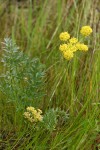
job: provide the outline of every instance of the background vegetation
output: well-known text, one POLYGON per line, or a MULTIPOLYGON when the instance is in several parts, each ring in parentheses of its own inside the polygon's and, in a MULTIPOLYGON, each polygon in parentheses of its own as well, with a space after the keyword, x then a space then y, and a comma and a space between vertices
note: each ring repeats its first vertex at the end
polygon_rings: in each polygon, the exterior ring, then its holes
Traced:
MULTIPOLYGON (((0 140, 0 149, 11 150, 17 149, 21 150, 25 149, 26 150, 60 150, 100 150, 100 105, 99 84, 100 78, 99 74, 100 66, 100 52, 99 54, 100 46, 100 4, 99 0, 38 0, 27 0, 23 1, 11 0, 0 0, 0 42, 3 42, 5 37, 11 37, 13 41, 15 41, 25 55, 26 56, 31 59, 38 57, 41 63, 45 65, 45 81, 43 85, 42 84, 45 94, 38 100, 38 108, 43 109, 43 116, 45 113, 45 118, 47 117, 44 130, 40 128, 35 129, 29 124, 25 122, 23 115, 23 110, 16 110, 16 104, 6 98, 8 97, 1 93, 0 94, 0 140), (88 40, 89 50, 87 53, 83 53, 79 54, 71 61, 62 60, 59 50, 59 43, 60 45, 59 36, 60 32, 67 31, 78 38, 80 27, 84 25, 89 25, 93 28, 93 33, 88 40), (56 114, 63 117, 59 119, 58 124, 57 121, 56 114), (56 125, 55 130, 52 129, 53 125, 56 125), (50 125, 50 117, 52 122, 50 125)), ((0 59, 2 59, 3 49, 0 43, 0 59)), ((0 72, 3 73, 3 67, 1 62, 0 68, 0 72)), ((21 103, 22 99, 20 94, 19 98, 21 103)), ((23 89, 22 91, 21 91, 23 96, 23 89)), ((28 102, 29 106, 31 104, 28 102)), ((22 108, 25 109, 25 106, 22 108)), ((33 99, 34 102, 34 96, 33 99)))

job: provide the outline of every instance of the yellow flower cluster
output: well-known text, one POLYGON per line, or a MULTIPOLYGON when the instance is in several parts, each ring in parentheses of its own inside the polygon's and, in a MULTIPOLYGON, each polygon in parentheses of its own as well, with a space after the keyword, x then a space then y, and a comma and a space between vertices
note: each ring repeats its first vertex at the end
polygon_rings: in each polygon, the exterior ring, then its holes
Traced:
POLYGON ((88 51, 88 46, 82 43, 77 43, 76 46, 77 49, 81 51, 88 51))
MULTIPOLYGON (((59 49, 62 53, 64 58, 68 60, 71 60, 69 59, 73 58, 75 50, 76 52, 77 50, 77 46, 76 48, 75 43, 77 43, 78 39, 77 39, 73 37, 74 38, 69 39, 69 42, 66 44, 61 44, 59 48, 59 49)), ((68 33, 68 32, 67 31, 67 33, 68 33)), ((70 37, 70 36, 69 35, 69 37, 70 37)))
POLYGON ((71 37, 70 41, 69 39, 70 43, 74 44, 78 42, 78 39, 73 37, 72 39, 71 37))
POLYGON ((67 32, 62 32, 59 36, 60 40, 62 41, 66 41, 70 38, 70 34, 67 32))
MULTIPOLYGON (((70 34, 67 32, 62 32, 59 37, 61 41, 67 42, 62 44, 59 46, 59 49, 62 53, 64 58, 68 60, 72 59, 74 57, 74 53, 78 50, 83 51, 88 51, 88 46, 83 43, 80 43, 77 38, 74 37, 70 38, 70 34)), ((91 27, 89 26, 83 26, 80 31, 81 33, 82 34, 86 36, 88 36, 92 31, 91 27)))
POLYGON ((24 112, 24 117, 29 121, 32 123, 39 122, 37 121, 42 121, 43 118, 41 114, 42 114, 42 111, 39 109, 36 110, 35 108, 30 106, 29 108, 28 106, 26 110, 28 111, 24 112))
POLYGON ((90 26, 83 26, 80 31, 81 34, 85 36, 89 36, 92 32, 92 30, 90 26))
POLYGON ((63 52, 67 50, 67 44, 62 44, 63 45, 60 45, 59 49, 61 49, 59 50, 63 52))
POLYGON ((72 57, 73 59, 73 52, 69 50, 65 52, 64 51, 63 55, 65 59, 70 60, 72 57))

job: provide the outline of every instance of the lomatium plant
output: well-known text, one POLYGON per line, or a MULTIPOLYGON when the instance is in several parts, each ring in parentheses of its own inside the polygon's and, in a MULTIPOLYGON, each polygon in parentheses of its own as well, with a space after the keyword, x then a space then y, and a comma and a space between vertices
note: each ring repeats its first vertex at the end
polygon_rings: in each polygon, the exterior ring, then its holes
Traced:
POLYGON ((39 103, 42 97, 45 93, 44 94, 45 74, 45 68, 43 64, 41 64, 39 59, 38 58, 34 58, 32 59, 28 56, 26 55, 20 50, 19 49, 15 42, 11 41, 13 40, 9 38, 5 38, 3 44, 4 45, 3 50, 2 60, 1 60, 3 67, 2 74, 0 77, 1 81, 0 82, 0 90, 5 97, 6 101, 9 102, 15 102, 17 109, 23 109, 23 108, 33 104, 36 105, 39 103))
MULTIPOLYGON (((81 42, 80 41, 80 40, 74 37, 71 37, 69 33, 67 32, 62 32, 59 37, 61 41, 65 42, 64 43, 60 45, 59 49, 62 53, 64 58, 68 60, 71 60, 74 56, 75 52, 79 50, 80 51, 86 51, 84 52, 88 51, 88 46, 81 42)), ((88 36, 92 33, 92 30, 90 26, 83 26, 80 31, 80 32, 83 37, 81 38, 84 38, 88 36)))
POLYGON ((31 59, 30 57, 26 55, 17 47, 16 43, 9 38, 5 38, 3 43, 4 47, 3 48, 3 53, 1 61, 2 63, 2 73, 0 77, 1 81, 0 82, 0 91, 5 99, 7 103, 15 104, 14 105, 17 111, 22 112, 20 113, 24 115, 24 117, 27 121, 27 123, 31 123, 31 126, 35 127, 36 126, 37 127, 37 123, 41 123, 39 125, 41 124, 41 128, 51 131, 55 130, 56 127, 59 122, 59 120, 63 120, 61 121, 64 122, 64 120, 68 119, 66 112, 56 109, 54 110, 53 108, 48 110, 43 114, 41 109, 35 109, 40 106, 42 98, 43 95, 44 97, 45 91, 44 93, 45 79, 45 68, 43 64, 41 64, 39 59, 35 58, 31 59), (26 112, 22 113, 25 109, 26 107, 26 112))
POLYGON ((44 113, 46 114, 41 114, 43 113, 41 109, 37 109, 31 106, 30 106, 26 108, 26 110, 23 115, 24 115, 24 117, 28 122, 29 124, 30 122, 33 127, 37 127, 38 123, 40 123, 41 127, 42 128, 47 130, 51 132, 54 130, 56 130, 56 128, 58 124, 62 125, 63 123, 67 122, 68 118, 69 120, 69 115, 64 111, 58 108, 54 109, 53 108, 49 109, 44 113))

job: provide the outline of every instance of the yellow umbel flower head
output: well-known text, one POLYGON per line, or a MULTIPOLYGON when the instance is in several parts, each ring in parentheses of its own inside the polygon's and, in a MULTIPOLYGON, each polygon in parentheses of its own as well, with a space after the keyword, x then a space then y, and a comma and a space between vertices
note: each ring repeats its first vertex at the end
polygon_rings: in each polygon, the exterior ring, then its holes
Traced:
POLYGON ((27 109, 27 112, 24 112, 24 117, 29 121, 33 123, 35 122, 42 121, 43 118, 41 114, 42 114, 42 110, 38 109, 37 110, 33 107, 29 106, 31 107, 27 107, 26 111, 27 109))
POLYGON ((73 52, 76 52, 78 50, 75 45, 76 44, 68 43, 67 46, 67 50, 69 50, 73 52))
POLYGON ((77 51, 77 50, 76 46, 71 43, 67 43, 69 44, 61 44, 59 48, 60 51, 63 52, 69 51, 69 50, 73 52, 77 51))
POLYGON ((67 32, 62 32, 59 36, 60 40, 62 41, 66 41, 70 38, 70 34, 67 32))
POLYGON ((70 43, 74 44, 78 42, 78 39, 73 37, 72 39, 71 37, 70 41, 69 39, 70 43))
POLYGON ((59 46, 59 50, 62 51, 62 52, 67 50, 67 44, 62 44, 59 46))
POLYGON ((83 26, 80 31, 81 34, 85 36, 89 36, 92 32, 92 28, 89 26, 83 26))
POLYGON ((74 56, 72 51, 68 50, 69 51, 63 52, 63 54, 64 58, 68 60, 71 60, 73 57, 74 56))
POLYGON ((83 51, 88 51, 88 46, 82 43, 77 43, 76 46, 78 50, 83 51))

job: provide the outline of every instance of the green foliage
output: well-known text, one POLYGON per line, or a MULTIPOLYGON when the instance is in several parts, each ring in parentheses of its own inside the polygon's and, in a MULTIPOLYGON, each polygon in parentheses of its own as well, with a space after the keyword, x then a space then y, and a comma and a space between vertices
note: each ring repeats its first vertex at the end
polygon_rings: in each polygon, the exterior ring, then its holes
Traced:
POLYGON ((27 56, 21 51, 19 49, 16 45, 11 39, 7 38, 5 40, 4 38, 3 58, 2 56, 3 71, 1 77, 0 75, 1 80, 0 85, 0 89, 7 99, 7 101, 14 101, 18 104, 17 106, 19 109, 21 105, 24 106, 28 106, 32 104, 36 105, 40 102, 39 101, 44 94, 44 86, 45 84, 44 79, 45 73, 44 69, 44 65, 41 64, 39 59, 38 58, 34 58, 32 59, 27 56))
POLYGON ((58 124, 62 125, 67 122, 68 118, 69 118, 65 111, 61 110, 58 108, 55 109, 51 108, 53 109, 48 109, 44 115, 43 118, 43 124, 44 128, 50 131, 51 132, 54 130, 56 130, 57 125, 60 125, 58 124))
POLYGON ((57 115, 55 110, 54 109, 50 109, 49 111, 48 109, 43 118, 43 124, 46 129, 50 131, 53 131, 55 128, 57 124, 57 115))

